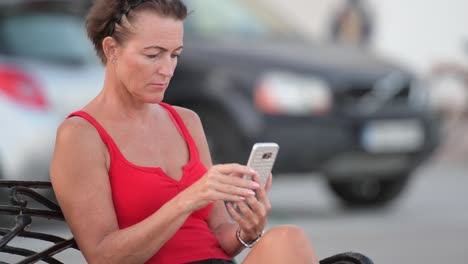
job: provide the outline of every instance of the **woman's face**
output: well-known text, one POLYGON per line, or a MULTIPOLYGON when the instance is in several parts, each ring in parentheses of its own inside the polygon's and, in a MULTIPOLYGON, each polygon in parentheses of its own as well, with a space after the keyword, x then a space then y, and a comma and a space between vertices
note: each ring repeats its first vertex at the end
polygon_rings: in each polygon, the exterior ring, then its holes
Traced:
POLYGON ((178 20, 171 18, 162 17, 154 13, 142 11, 132 24, 132 34, 126 42, 120 47, 115 68, 119 80, 130 94, 139 101, 147 103, 157 103, 161 101, 172 77, 177 64, 178 58, 182 51, 183 41, 183 21, 178 20))

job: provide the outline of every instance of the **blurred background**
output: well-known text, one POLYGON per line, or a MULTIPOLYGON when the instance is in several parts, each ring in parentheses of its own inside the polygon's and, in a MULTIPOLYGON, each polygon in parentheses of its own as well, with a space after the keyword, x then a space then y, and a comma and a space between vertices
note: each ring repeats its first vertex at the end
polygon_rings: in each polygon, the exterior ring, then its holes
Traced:
MULTIPOLYGON (((256 142, 274 141, 280 145, 270 197, 273 206, 269 225, 296 224, 305 229, 321 258, 345 251, 358 251, 371 257, 377 263, 468 263, 468 191, 468 134, 468 33, 466 12, 468 5, 466 0, 393 1, 373 0, 186 0, 191 12, 185 24, 184 52, 165 98, 166 102, 194 109, 202 117, 214 163, 233 162, 245 163, 252 144, 256 142)), ((90 5, 90 1, 42 0, 0 0, 0 178, 12 180, 49 180, 48 168, 54 145, 55 130, 67 114, 79 109, 100 92, 105 70, 95 55, 84 29, 84 14, 90 5)), ((61 254, 66 263, 85 263, 79 254, 67 252, 61 254)), ((69 234, 65 226, 41 224, 39 228, 62 234, 69 234)), ((42 247, 31 241, 19 240, 15 242, 30 247, 42 247)), ((14 257, 0 254, 0 260, 13 261, 14 257)))

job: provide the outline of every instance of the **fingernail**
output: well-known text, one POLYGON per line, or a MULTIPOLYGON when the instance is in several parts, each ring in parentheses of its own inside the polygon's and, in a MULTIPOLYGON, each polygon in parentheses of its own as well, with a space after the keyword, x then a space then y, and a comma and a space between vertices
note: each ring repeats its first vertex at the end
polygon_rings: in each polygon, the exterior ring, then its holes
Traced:
POLYGON ((245 197, 239 196, 240 201, 241 200, 245 200, 245 197))
POLYGON ((251 190, 249 190, 247 191, 248 195, 252 195, 250 196, 255 195, 255 192, 251 190))
POLYGON ((252 185, 254 188, 258 188, 261 186, 256 182, 252 181, 252 185))

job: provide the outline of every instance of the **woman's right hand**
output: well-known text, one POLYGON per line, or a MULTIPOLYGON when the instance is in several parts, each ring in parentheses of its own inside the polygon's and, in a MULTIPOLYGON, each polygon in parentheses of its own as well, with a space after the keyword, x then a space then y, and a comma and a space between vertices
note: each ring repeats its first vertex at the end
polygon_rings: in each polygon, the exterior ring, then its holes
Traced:
POLYGON ((239 202, 245 200, 247 197, 255 195, 255 190, 261 187, 257 182, 251 180, 243 179, 242 175, 249 175, 253 176, 258 173, 248 167, 238 164, 222 164, 212 166, 200 179, 182 192, 179 196, 182 200, 184 204, 188 205, 190 211, 197 210, 206 206, 210 203, 219 200, 231 202, 239 202))

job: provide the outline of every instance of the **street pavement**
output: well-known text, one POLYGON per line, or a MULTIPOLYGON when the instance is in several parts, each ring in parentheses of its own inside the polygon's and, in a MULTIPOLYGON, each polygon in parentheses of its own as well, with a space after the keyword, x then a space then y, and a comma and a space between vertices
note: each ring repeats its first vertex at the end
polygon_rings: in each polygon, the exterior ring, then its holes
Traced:
MULTIPOLYGON (((269 222, 269 227, 284 224, 293 224, 303 228, 314 245, 317 255, 322 258, 342 252, 353 251, 363 253, 373 259, 376 264, 413 264, 468 263, 468 166, 459 161, 453 162, 446 160, 441 161, 437 156, 418 170, 403 195, 390 206, 382 209, 352 210, 341 207, 339 202, 328 190, 322 178, 317 175, 275 175, 273 186, 269 196, 273 206, 269 222)), ((69 250, 58 256, 66 263, 75 264, 86 263, 78 251, 69 250)), ((55 224, 40 227, 59 234, 69 234, 65 227, 55 224)), ((34 248, 40 246, 29 241, 16 239, 14 243, 34 248)), ((0 254, 0 261, 15 262, 13 258, 0 254)), ((242 260, 247 251, 237 258, 242 260)))
POLYGON ((274 207, 270 225, 294 224, 303 228, 313 243, 320 259, 337 253, 349 251, 361 252, 373 259, 376 264, 413 264, 468 263, 468 166, 433 163, 423 167, 417 172, 404 194, 388 208, 375 210, 345 210, 327 190, 325 184, 317 178, 277 179, 272 190, 271 201, 274 207))

